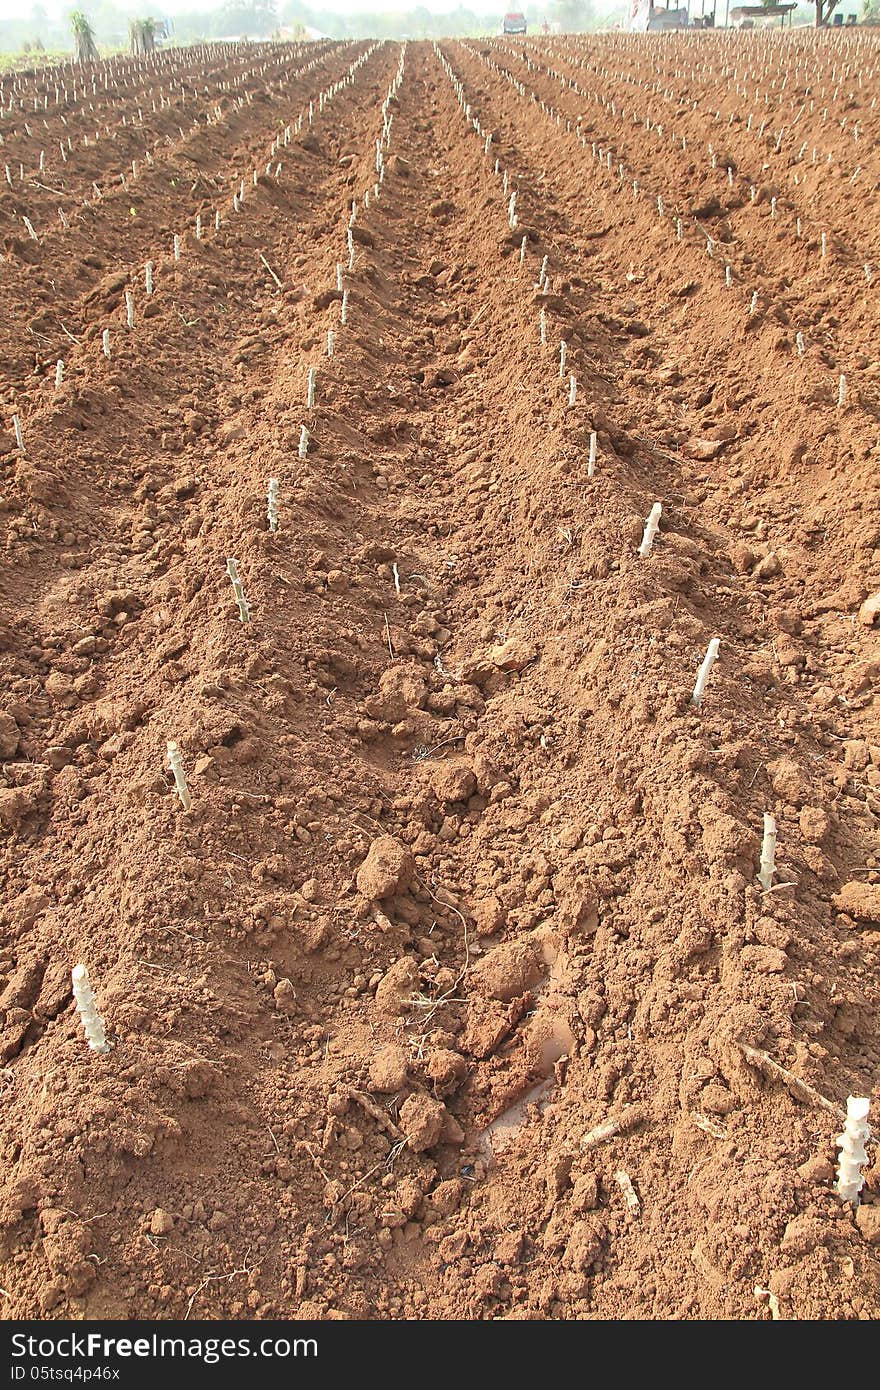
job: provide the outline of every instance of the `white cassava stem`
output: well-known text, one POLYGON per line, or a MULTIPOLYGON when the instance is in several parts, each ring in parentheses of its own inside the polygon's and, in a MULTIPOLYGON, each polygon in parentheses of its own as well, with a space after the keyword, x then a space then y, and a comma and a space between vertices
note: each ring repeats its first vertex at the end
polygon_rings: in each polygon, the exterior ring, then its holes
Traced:
POLYGON ((343 291, 341 306, 341 323, 346 326, 348 319, 349 291, 347 289, 343 291))
POLYGON ((279 480, 275 478, 271 478, 268 485, 267 506, 267 517, 270 531, 275 533, 278 529, 279 516, 278 511, 279 487, 280 487, 279 480))
POLYGON ((280 278, 273 269, 262 252, 259 253, 259 258, 262 263, 279 289, 283 289, 283 283, 280 278))
POLYGON ((24 454, 24 445, 23 436, 20 419, 17 413, 12 415, 12 420, 16 444, 19 450, 24 454))
POLYGON ((521 242, 519 262, 521 266, 523 265, 527 248, 528 236, 524 235, 521 242))
POLYGON ((108 1053, 112 1048, 106 1038, 104 1022, 97 1010, 95 995, 91 988, 87 968, 82 964, 77 964, 72 971, 72 983, 75 1002, 90 1050, 101 1053, 108 1053))
POLYGON ((173 254, 175 262, 180 260, 180 239, 179 235, 175 234, 173 240, 173 254))
POLYGON ((309 368, 307 382, 307 409, 314 409, 315 399, 316 373, 314 368, 309 368))
POLYGON ((111 359, 110 330, 105 328, 102 333, 102 351, 105 357, 111 359))
POLYGON ((651 553, 662 515, 662 504, 658 502, 653 505, 645 524, 643 535, 638 551, 640 557, 645 558, 651 553))
POLYGON ((154 265, 152 261, 148 260, 145 266, 145 292, 148 297, 153 295, 153 277, 154 265))
POLYGON ((760 871, 757 877, 763 889, 769 892, 775 872, 775 855, 777 835, 777 829, 775 817, 769 813, 764 813, 763 822, 763 835, 760 862, 760 871))
POLYGON ((595 474, 595 470, 597 454, 597 431, 591 431, 589 439, 589 450, 587 475, 591 479, 595 474))
POLYGON ((840 1151, 835 1189, 843 1201, 857 1204, 865 1181, 862 1168, 867 1161, 865 1146, 872 1134, 868 1120, 870 1098, 849 1096, 847 1100, 847 1113, 843 1131, 836 1138, 836 1143, 840 1151))
POLYGON ((64 363, 62 359, 58 359, 56 364, 55 383, 55 389, 59 388, 63 384, 64 372, 64 363))
POLYGON ((167 751, 169 766, 174 778, 176 790, 184 810, 189 811, 191 804, 191 797, 182 763, 182 759, 178 744, 174 741, 167 741, 167 751))
POLYGON ((232 584, 234 594, 239 610, 240 621, 247 624, 250 620, 250 606, 244 595, 243 584, 238 571, 236 558, 228 558, 226 572, 232 584))
POLYGON ((307 456, 310 435, 307 427, 303 424, 301 428, 298 446, 298 458, 304 458, 307 456))
POLYGON ((569 394, 568 403, 570 409, 576 404, 577 390, 577 382, 574 375, 570 375, 569 380, 569 394))
POLYGON ((699 669, 692 697, 692 702, 695 706, 700 707, 702 698, 709 675, 718 656, 720 647, 720 639, 714 637, 709 643, 706 653, 699 669))
POLYGON ((837 405, 840 409, 845 405, 847 397, 847 379, 844 373, 839 376, 838 389, 837 405))
POLYGON ((334 351, 334 337, 333 330, 328 330, 327 337, 327 356, 332 358, 334 351))
POLYGON ((134 328, 134 304, 132 292, 126 289, 125 294, 126 317, 128 329, 134 328))
POLYGON ((567 344, 563 339, 560 343, 560 352, 559 375, 561 379, 564 376, 566 363, 567 351, 567 344))

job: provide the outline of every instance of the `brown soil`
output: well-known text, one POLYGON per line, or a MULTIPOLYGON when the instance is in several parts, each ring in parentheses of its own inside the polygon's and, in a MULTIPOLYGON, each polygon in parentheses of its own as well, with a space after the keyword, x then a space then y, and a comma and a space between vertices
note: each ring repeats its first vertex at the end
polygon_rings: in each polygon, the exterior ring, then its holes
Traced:
MULTIPOLYGON (((833 1193, 834 1140, 847 1094, 880 1097, 877 968, 880 957, 880 648, 867 598, 880 588, 877 314, 878 40, 864 33, 767 39, 759 35, 409 44, 377 201, 376 147, 402 50, 395 44, 266 49, 264 59, 178 54, 191 103, 183 136, 149 113, 152 159, 121 187, 132 145, 77 145, 51 179, 70 190, 69 227, 42 218, 38 133, 15 106, 1 118, 26 177, 0 198, 3 369, 0 808, 5 895, 0 910, 0 1091, 3 1095, 0 1300, 5 1317, 868 1318, 880 1313, 880 1168, 874 1148, 858 1213, 833 1193), (113 1050, 89 1052, 71 995, 70 970, 87 965, 113 1050), (778 820, 776 886, 764 893, 756 877, 764 812, 778 820), (166 741, 178 741, 193 797, 183 811, 167 766, 166 741), (699 710, 689 697, 711 637, 722 645, 699 710), (355 200, 345 326, 336 282, 355 200), (252 620, 241 624, 225 564, 236 556, 252 620), (636 551, 654 502, 664 513, 652 555, 636 551), (266 526, 268 479, 279 479, 280 527, 266 526), (360 58, 352 80, 318 103, 360 58)), ((108 123, 135 114, 141 92, 121 75, 108 123)), ((46 80, 19 79, 23 109, 46 80)))

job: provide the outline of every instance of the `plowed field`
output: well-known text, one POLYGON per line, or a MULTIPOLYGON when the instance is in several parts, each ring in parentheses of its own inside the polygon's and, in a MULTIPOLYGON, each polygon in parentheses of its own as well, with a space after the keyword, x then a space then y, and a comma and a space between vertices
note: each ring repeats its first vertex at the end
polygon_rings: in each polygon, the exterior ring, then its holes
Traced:
POLYGON ((216 47, 3 81, 0 176, 0 855, 0 1307, 5 1318, 870 1318, 880 1314, 880 1161, 872 1144, 858 1208, 834 1192, 836 1146, 848 1095, 868 1097, 880 1123, 880 595, 880 310, 879 38, 858 32, 216 47), (74 965, 87 966, 110 1050, 89 1050, 70 989, 74 965), (758 879, 766 814, 777 821, 776 863, 758 879), (720 649, 699 704, 691 694, 711 639, 720 649), (168 741, 178 743, 189 794, 181 800, 168 764, 168 741), (640 544, 655 503, 663 509, 653 547, 640 544))

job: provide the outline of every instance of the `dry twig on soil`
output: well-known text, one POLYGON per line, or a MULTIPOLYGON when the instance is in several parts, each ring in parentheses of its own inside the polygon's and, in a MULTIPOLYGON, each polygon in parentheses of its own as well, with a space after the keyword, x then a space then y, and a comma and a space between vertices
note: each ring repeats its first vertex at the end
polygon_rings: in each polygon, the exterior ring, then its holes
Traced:
POLYGON ((769 1077, 782 1082, 793 1096, 803 1103, 821 1108, 838 1118, 845 1118, 845 1112, 842 1107, 829 1100, 808 1083, 800 1079, 773 1059, 765 1052, 737 1040, 736 1045, 751 1064, 769 1077))

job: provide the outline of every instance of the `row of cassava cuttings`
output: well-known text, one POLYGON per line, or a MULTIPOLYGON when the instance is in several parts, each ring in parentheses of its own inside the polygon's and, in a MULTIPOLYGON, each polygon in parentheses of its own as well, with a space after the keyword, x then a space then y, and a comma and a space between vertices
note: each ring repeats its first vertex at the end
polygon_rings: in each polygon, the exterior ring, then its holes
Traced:
MULTIPOLYGON (((319 93, 319 102, 322 112, 329 104, 335 95, 353 83, 358 70, 378 48, 379 44, 373 44, 348 66, 345 76, 319 93)), ((238 214, 243 209, 249 184, 257 186, 260 170, 253 168, 250 181, 241 178, 237 191, 233 194, 231 211, 238 214)), ((293 128, 301 129, 306 115, 304 110, 300 115, 298 122, 287 125, 280 136, 274 137, 269 151, 271 156, 289 142, 293 128)), ((136 315, 134 289, 128 287, 124 293, 124 324, 129 330, 135 327, 136 315)), ((156 262, 150 258, 145 264, 143 278, 145 297, 150 298, 155 291, 156 262)), ((105 327, 100 334, 101 353, 108 360, 113 357, 113 334, 110 327, 105 327)), ((175 233, 172 237, 172 258, 175 263, 181 260, 185 244, 185 233, 175 233)), ((56 390, 62 386, 67 376, 68 366, 64 359, 58 359, 55 370, 54 383, 56 390)), ((198 213, 191 230, 196 242, 204 239, 208 228, 198 213)), ((261 252, 259 258, 280 289, 282 283, 261 252)), ((221 229, 221 210, 216 208, 210 224, 215 233, 221 229)), ((21 425, 19 419, 16 425, 16 441, 19 448, 25 448, 21 439, 21 425)), ((281 177, 282 167, 280 161, 274 168, 274 177, 276 181, 281 177)), ((26 217, 25 223, 32 238, 37 241, 37 235, 26 217)), ((313 68, 317 60, 313 60, 297 73, 313 68)), ((267 177, 272 173, 271 159, 264 169, 267 177)), ((343 308, 343 323, 347 315, 347 296, 343 308)))
MULTIPOLYGON (((349 66, 345 76, 318 94, 321 110, 337 92, 350 84, 358 67, 369 58, 379 45, 374 44, 349 66)), ((235 103, 225 114, 217 107, 211 107, 201 116, 206 125, 216 124, 218 120, 224 120, 251 101, 250 91, 240 83, 235 103)), ((307 115, 311 125, 315 103, 310 102, 295 122, 285 128, 283 137, 276 137, 270 149, 270 160, 266 167, 266 174, 270 174, 272 158, 282 143, 290 143, 292 125, 299 132, 307 115)), ((123 172, 116 176, 121 192, 128 192, 129 183, 137 180, 141 171, 139 161, 135 158, 128 173, 123 172)), ((322 53, 289 74, 288 84, 309 74, 323 58, 322 53)), ((82 205, 86 208, 102 203, 107 195, 106 189, 93 180, 91 187, 95 198, 86 197, 82 205)), ((62 160, 66 164, 73 149, 72 136, 60 145, 62 160)), ((67 211, 60 207, 58 213, 62 228, 66 230, 71 226, 69 206, 67 211)), ((31 176, 26 175, 24 163, 20 161, 18 173, 21 184, 31 186, 31 176)), ((41 148, 39 159, 39 172, 42 178, 47 167, 46 150, 41 148)), ((198 134, 203 128, 198 115, 190 127, 189 134, 198 134)), ((147 146, 142 162, 148 165, 154 164, 153 152, 147 146)), ((97 131, 91 143, 88 136, 81 137, 85 148, 101 139, 97 131)), ((277 101, 283 99, 283 92, 277 93, 267 89, 270 100, 277 101)), ((13 185, 12 170, 7 163, 5 173, 8 184, 13 185)), ((34 240, 40 239, 32 224, 25 228, 34 240)), ((107 125, 105 133, 110 137, 117 132, 118 128, 107 125)), ((187 133, 181 125, 178 129, 181 140, 187 139, 187 133)), ((33 184, 39 187, 43 186, 33 175, 33 184)), ((280 172, 279 164, 276 169, 276 178, 280 172)), ((258 171, 253 171, 254 182, 258 171)), ((139 112, 141 126, 143 114, 139 112)))
MULTIPOLYGON (((870 1135, 868 1116, 869 1101, 865 1098, 849 1097, 844 1127, 837 1139, 840 1156, 835 1187, 843 1201, 857 1204, 864 1181, 862 1170, 867 1160, 865 1145, 870 1135)), ((777 828, 775 817, 768 812, 764 816, 764 828, 757 879, 762 893, 766 894, 791 884, 777 883, 776 852, 777 828)), ((700 708, 712 670, 720 654, 721 640, 715 636, 710 641, 697 674, 690 704, 696 709, 700 708)), ((638 549, 639 559, 646 562, 651 555, 659 531, 663 508, 659 501, 651 508, 638 549)), ((441 52, 435 49, 452 83, 462 109, 478 134, 482 133, 468 103, 464 87, 441 52)), ((535 288, 539 293, 546 293, 550 287, 549 258, 544 256, 535 288)), ((540 344, 545 347, 548 340, 547 309, 542 304, 539 321, 540 344)), ((564 377, 568 356, 568 344, 564 339, 559 346, 559 375, 564 377)), ((595 432, 591 434, 588 476, 593 476, 595 469, 595 432)), ((846 380, 841 377, 837 403, 842 406, 846 397, 846 380)), ((525 261, 529 237, 523 236, 520 248, 520 264, 525 261)), ((484 138, 484 154, 490 153, 491 140, 484 138)), ((662 217, 664 210, 662 201, 658 210, 662 217)), ((830 1102, 826 1102, 826 1108, 834 1109, 830 1102)))
MULTIPOLYGON (((169 741, 167 746, 168 764, 173 776, 176 794, 184 812, 190 811, 193 803, 180 749, 177 741, 169 741)), ((238 560, 231 557, 226 561, 226 571, 241 624, 251 624, 252 607, 246 596, 238 560)), ((382 150, 387 150, 390 144, 391 130, 390 108, 403 79, 406 48, 404 44, 396 73, 382 106, 383 132, 381 139, 382 150)), ((266 518, 269 532, 274 534, 279 531, 281 523, 281 480, 274 476, 268 482, 266 502, 266 518)), ((313 411, 316 404, 318 381, 317 369, 312 366, 307 369, 305 392, 307 410, 313 411)), ((302 423, 297 451, 299 459, 307 459, 311 434, 307 425, 302 423)), ((342 264, 336 266, 336 288, 343 310, 348 306, 342 264)), ((352 229, 356 223, 357 203, 353 202, 349 213, 347 230, 350 246, 352 229)), ((373 185, 374 202, 378 194, 385 168, 384 159, 378 170, 379 176, 373 185)), ((328 355, 332 356, 333 335, 331 330, 328 355)), ((344 311, 341 321, 346 322, 344 311)))
MULTIPOLYGON (((619 107, 613 98, 609 100, 593 87, 583 88, 573 79, 553 68, 529 63, 530 68, 537 67, 560 80, 563 88, 573 90, 581 97, 600 104, 605 112, 623 120, 627 115, 625 107, 619 107)), ((803 241, 813 259, 823 263, 828 257, 831 246, 827 232, 820 229, 809 240, 805 234, 802 218, 798 216, 788 225, 797 241, 803 241)), ((646 115, 643 120, 635 110, 632 114, 632 123, 657 132, 658 136, 669 140, 678 149, 678 137, 674 128, 666 128, 646 115)), ((718 158, 718 153, 711 141, 707 144, 711 168, 723 169, 729 188, 734 188, 734 166, 718 158)), ((530 97, 559 124, 562 116, 548 102, 539 99, 534 91, 530 97)), ((755 289, 748 302, 748 319, 756 319, 760 304, 759 294, 755 289)), ((865 283, 870 285, 873 278, 872 263, 862 257, 862 272, 865 283)), ((851 272, 846 263, 851 257, 843 257, 834 262, 837 274, 850 276, 851 272)), ((774 195, 769 197, 769 215, 772 221, 779 219, 778 198, 774 195)), ((605 151, 593 141, 591 147, 594 157, 598 156, 601 162, 606 155, 611 168, 610 151, 605 151)), ((730 264, 724 264, 725 288, 732 288, 734 281, 730 264)), ((659 215, 663 216, 667 200, 661 192, 656 197, 659 215)), ((520 91, 521 85, 514 76, 491 64, 520 91)), ((795 156, 795 163, 805 157, 810 142, 804 141, 795 156)), ((820 152, 813 146, 811 165, 821 165, 820 152)), ((683 240, 683 224, 681 218, 676 218, 677 240, 683 240)), ((634 197, 638 197, 641 191, 639 180, 635 178, 632 182, 634 197)), ((783 131, 781 129, 773 145, 777 153, 781 147, 783 131)), ((858 166, 848 177, 850 182, 855 182, 862 170, 858 166)), ((749 200, 755 202, 758 190, 752 184, 749 189, 749 200)), ((797 354, 803 356, 802 335, 798 335, 797 354)), ((708 254, 713 255, 713 244, 710 237, 706 243, 708 254)), ((801 175, 794 171, 792 175, 795 186, 801 181, 801 175)), ((688 150, 688 142, 683 136, 680 141, 682 150, 688 150)), ((620 176, 623 180, 625 167, 621 161, 618 166, 620 176)), ((585 145, 578 118, 576 132, 585 145)), ((566 118, 566 130, 570 132, 572 128, 571 120, 566 118)), ((751 117, 746 123, 746 131, 751 130, 751 117)), ((823 163, 831 163, 830 153, 823 163)), ((513 49, 507 48, 507 52, 516 53, 513 49)), ((792 162, 788 158, 786 168, 792 162)), ((759 132, 763 137, 763 126, 759 132)))
MULTIPOLYGON (((74 997, 90 1051, 104 1053, 111 1050, 104 1021, 97 1009, 97 1003, 85 965, 75 966, 72 978, 74 997)), ((182 809, 186 812, 192 808, 192 797, 187 780, 180 748, 174 740, 167 744, 168 762, 182 809)), ((237 560, 228 558, 227 571, 241 623, 250 623, 251 609, 245 594, 237 560)), ((268 518, 270 530, 278 530, 279 480, 272 479, 269 486, 268 518)), ((311 367, 308 372, 306 391, 307 407, 314 408, 317 385, 316 371, 311 367)), ((18 447, 23 451, 24 443, 20 420, 16 414, 13 423, 18 447)), ((153 292, 153 264, 149 262, 146 275, 148 294, 153 292)), ((126 302, 127 321, 131 327, 134 322, 133 302, 129 297, 126 302)), ((303 426, 299 454, 305 456, 308 439, 308 431, 303 426)), ((390 94, 395 94, 402 78, 402 55, 400 68, 390 94)), ((56 378, 59 386, 63 380, 63 363, 59 363, 56 378)), ((103 339, 104 350, 109 354, 109 337, 106 329, 103 339)), ((385 137, 390 140, 390 122, 387 122, 385 137)))
MULTIPOLYGON (((566 120, 566 131, 577 139, 584 150, 588 148, 602 169, 612 170, 612 150, 595 141, 588 142, 579 119, 573 129, 571 120, 566 120)), ((729 262, 717 256, 717 244, 697 226, 696 233, 702 239, 707 255, 716 261, 725 289, 735 289, 738 281, 729 262)), ((750 327, 764 323, 765 312, 774 306, 762 303, 760 291, 746 287, 745 319, 750 327)), ((688 241, 685 235, 685 223, 681 217, 670 213, 671 198, 660 193, 653 197, 658 215, 671 220, 677 242, 688 241)), ((522 95, 529 95, 515 76, 464 42, 464 47, 478 60, 495 71, 506 80, 522 95)), ((833 400, 839 409, 849 402, 845 376, 828 383, 826 398, 830 404, 833 400)), ((562 114, 532 91, 530 97, 557 125, 561 124, 562 114)), ((807 349, 804 334, 796 331, 791 341, 795 356, 802 359, 807 349)), ((829 247, 827 232, 821 231, 815 244, 820 262, 825 260, 829 247)), ((616 191, 620 192, 627 175, 625 163, 619 157, 616 162, 617 174, 616 191)), ((638 178, 631 178, 632 198, 639 199, 647 192, 638 178)), ((869 286, 873 279, 873 266, 866 261, 863 267, 863 281, 869 286)), ((576 82, 569 82, 570 86, 581 95, 597 99, 595 94, 582 91, 576 82)), ((792 226, 797 240, 802 237, 801 218, 792 226)), ((770 218, 777 216, 777 199, 770 198, 770 218)), ((817 353, 813 366, 817 365, 821 358, 817 353)), ((732 169, 727 169, 728 177, 732 181, 732 169)), ((646 118, 649 129, 652 122, 646 118)))

